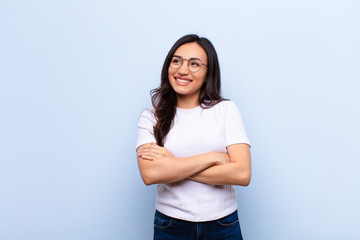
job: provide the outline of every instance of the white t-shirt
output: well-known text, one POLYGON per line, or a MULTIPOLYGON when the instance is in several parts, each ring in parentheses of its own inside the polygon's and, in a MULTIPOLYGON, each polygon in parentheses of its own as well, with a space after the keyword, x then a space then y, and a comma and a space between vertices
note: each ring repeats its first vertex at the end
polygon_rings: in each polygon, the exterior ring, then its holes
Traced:
MULTIPOLYGON (((174 157, 185 157, 192 156, 208 152, 221 152, 226 153, 226 147, 232 144, 239 143, 245 143, 250 145, 241 115, 238 109, 234 103, 230 101, 223 101, 208 109, 203 109, 199 106, 192 109, 185 109, 177 108, 172 127, 166 137, 164 147, 170 151, 174 157)), ((156 209, 164 214, 179 219, 196 222, 209 221, 221 218, 235 211, 237 208, 236 196, 234 188, 230 185, 213 185, 201 183, 187 179, 181 181, 169 184, 158 184, 157 191, 156 209)), ((153 127, 156 123, 153 110, 145 109, 140 116, 138 124, 138 132, 137 147, 150 142, 156 142, 153 132, 153 127)))

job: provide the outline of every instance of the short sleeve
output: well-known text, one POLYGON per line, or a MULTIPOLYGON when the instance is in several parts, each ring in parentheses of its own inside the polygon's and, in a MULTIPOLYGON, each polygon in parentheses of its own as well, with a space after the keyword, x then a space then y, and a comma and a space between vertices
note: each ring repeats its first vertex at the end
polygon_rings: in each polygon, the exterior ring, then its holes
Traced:
POLYGON ((140 146, 147 143, 156 142, 153 131, 153 128, 156 122, 154 115, 152 110, 148 109, 144 109, 146 110, 143 110, 139 118, 138 123, 138 133, 137 140, 136 149, 140 146))
POLYGON ((249 145, 250 147, 250 143, 247 135, 242 117, 240 112, 238 108, 234 103, 230 101, 226 101, 225 122, 225 136, 226 146, 227 146, 238 143, 245 143, 249 145))

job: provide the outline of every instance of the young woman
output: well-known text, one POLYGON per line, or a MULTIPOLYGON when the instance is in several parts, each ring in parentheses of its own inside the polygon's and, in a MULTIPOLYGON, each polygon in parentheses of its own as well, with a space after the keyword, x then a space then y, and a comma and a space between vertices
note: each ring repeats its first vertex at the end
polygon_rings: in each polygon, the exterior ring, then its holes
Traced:
POLYGON ((137 158, 140 172, 145 185, 157 184, 157 192, 156 209, 154 221, 154 239, 159 240, 224 239, 229 240, 242 238, 237 212, 237 204, 235 191, 231 185, 248 186, 251 175, 251 168, 250 145, 239 110, 234 103, 221 97, 220 92, 220 70, 216 52, 210 41, 205 38, 200 38, 196 35, 186 35, 178 40, 173 46, 166 57, 162 70, 160 86, 152 91, 152 99, 153 109, 146 109, 141 113, 138 124, 137 158))

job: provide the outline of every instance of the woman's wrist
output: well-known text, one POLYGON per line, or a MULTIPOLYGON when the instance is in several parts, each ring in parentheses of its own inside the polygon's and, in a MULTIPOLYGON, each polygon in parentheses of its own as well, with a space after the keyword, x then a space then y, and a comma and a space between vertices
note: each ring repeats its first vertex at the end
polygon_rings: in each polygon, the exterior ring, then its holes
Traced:
POLYGON ((228 154, 224 153, 216 152, 211 152, 212 156, 212 158, 213 158, 215 162, 214 161, 214 165, 221 165, 229 162, 229 158, 228 154))

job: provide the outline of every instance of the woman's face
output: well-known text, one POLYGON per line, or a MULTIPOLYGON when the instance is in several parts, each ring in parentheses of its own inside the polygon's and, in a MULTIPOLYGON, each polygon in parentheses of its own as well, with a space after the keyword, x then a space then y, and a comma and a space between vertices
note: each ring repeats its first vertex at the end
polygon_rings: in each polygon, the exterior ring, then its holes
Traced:
POLYGON ((195 72, 190 72, 188 65, 188 61, 184 59, 194 59, 196 58, 201 60, 201 62, 207 65, 207 55, 203 48, 197 43, 193 42, 194 43, 187 43, 182 45, 175 51, 174 55, 179 56, 183 59, 183 64, 179 68, 175 69, 169 66, 168 75, 169 81, 172 87, 179 97, 185 97, 192 100, 197 101, 200 93, 200 90, 206 79, 207 67, 202 65, 199 71, 195 72))

